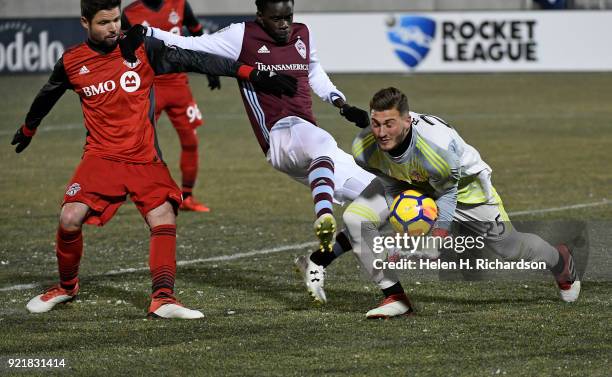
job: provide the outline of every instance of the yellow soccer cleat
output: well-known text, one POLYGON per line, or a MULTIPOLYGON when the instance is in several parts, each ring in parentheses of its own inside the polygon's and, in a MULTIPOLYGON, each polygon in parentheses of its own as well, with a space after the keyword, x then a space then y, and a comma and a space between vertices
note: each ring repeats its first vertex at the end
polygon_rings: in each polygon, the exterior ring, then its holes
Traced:
POLYGON ((319 240, 320 244, 319 249, 324 252, 332 252, 332 248, 335 234, 336 230, 336 221, 334 217, 330 213, 325 213, 316 220, 314 224, 314 228, 315 234, 319 240))

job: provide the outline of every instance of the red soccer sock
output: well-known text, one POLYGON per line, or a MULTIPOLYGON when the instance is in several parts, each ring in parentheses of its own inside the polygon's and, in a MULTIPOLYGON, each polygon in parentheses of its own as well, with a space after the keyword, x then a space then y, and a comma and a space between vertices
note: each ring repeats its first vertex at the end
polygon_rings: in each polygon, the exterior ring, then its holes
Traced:
POLYGON ((59 225, 56 237, 56 254, 58 262, 58 267, 60 278, 60 283, 63 288, 69 290, 73 289, 78 281, 78 274, 80 263, 83 253, 83 242, 82 233, 80 229, 76 231, 68 231, 64 229, 59 225))
POLYGON ((165 224, 157 226, 151 229, 150 248, 149 264, 152 278, 152 297, 156 298, 173 296, 176 270, 176 225, 165 224))
POLYGON ((177 131, 180 140, 181 146, 180 168, 182 175, 183 192, 187 188, 189 189, 195 186, 198 170, 198 139, 194 129, 181 129, 177 131))

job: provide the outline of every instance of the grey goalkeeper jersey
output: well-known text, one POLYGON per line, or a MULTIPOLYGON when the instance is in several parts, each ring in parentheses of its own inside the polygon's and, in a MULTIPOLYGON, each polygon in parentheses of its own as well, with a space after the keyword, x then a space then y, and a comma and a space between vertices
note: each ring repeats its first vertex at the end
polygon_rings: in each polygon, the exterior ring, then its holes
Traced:
POLYGON ((432 196, 436 201, 439 215, 436 226, 449 229, 458 202, 469 204, 495 203, 498 199, 489 181, 491 169, 481 158, 477 150, 465 142, 454 129, 441 119, 435 116, 410 112, 412 129, 410 145, 401 156, 394 157, 378 148, 375 138, 370 128, 363 129, 353 142, 352 151, 354 158, 359 165, 377 175, 388 188, 387 192, 394 192, 393 187, 405 187, 407 183, 432 196))

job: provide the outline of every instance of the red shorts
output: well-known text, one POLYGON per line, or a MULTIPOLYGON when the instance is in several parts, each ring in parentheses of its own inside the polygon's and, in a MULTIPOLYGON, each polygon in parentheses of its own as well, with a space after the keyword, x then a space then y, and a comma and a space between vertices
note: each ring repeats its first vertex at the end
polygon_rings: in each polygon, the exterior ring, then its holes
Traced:
POLYGON ((155 115, 158 120, 163 110, 166 111, 171 122, 175 128, 179 129, 184 128, 191 129, 195 129, 203 124, 202 115, 194 99, 189 85, 155 85, 155 100, 156 102, 155 115))
POLYGON ((81 202, 92 208, 86 219, 86 223, 102 226, 110 220, 129 195, 144 218, 148 212, 168 201, 174 206, 175 214, 182 201, 181 191, 171 177, 169 171, 164 163, 137 164, 107 160, 94 156, 85 156, 77 168, 73 177, 67 187, 63 203, 81 202))

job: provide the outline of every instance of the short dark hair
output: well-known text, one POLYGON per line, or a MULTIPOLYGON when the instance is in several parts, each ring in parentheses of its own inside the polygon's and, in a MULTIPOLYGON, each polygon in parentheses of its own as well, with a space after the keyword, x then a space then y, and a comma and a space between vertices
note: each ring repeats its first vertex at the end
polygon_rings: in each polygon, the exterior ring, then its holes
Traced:
POLYGON ((81 0, 81 16, 85 18, 90 22, 96 14, 101 10, 110 10, 121 6, 121 0, 81 0))
POLYGON ((262 12, 264 11, 265 7, 268 3, 277 3, 281 2, 290 1, 294 4, 294 0, 256 0, 255 2, 257 9, 257 11, 262 12))
POLYGON ((389 87, 380 90, 376 93, 375 93, 370 102, 370 110, 381 111, 397 109, 400 114, 405 116, 409 111, 409 106, 407 96, 397 88, 393 87, 389 87))

